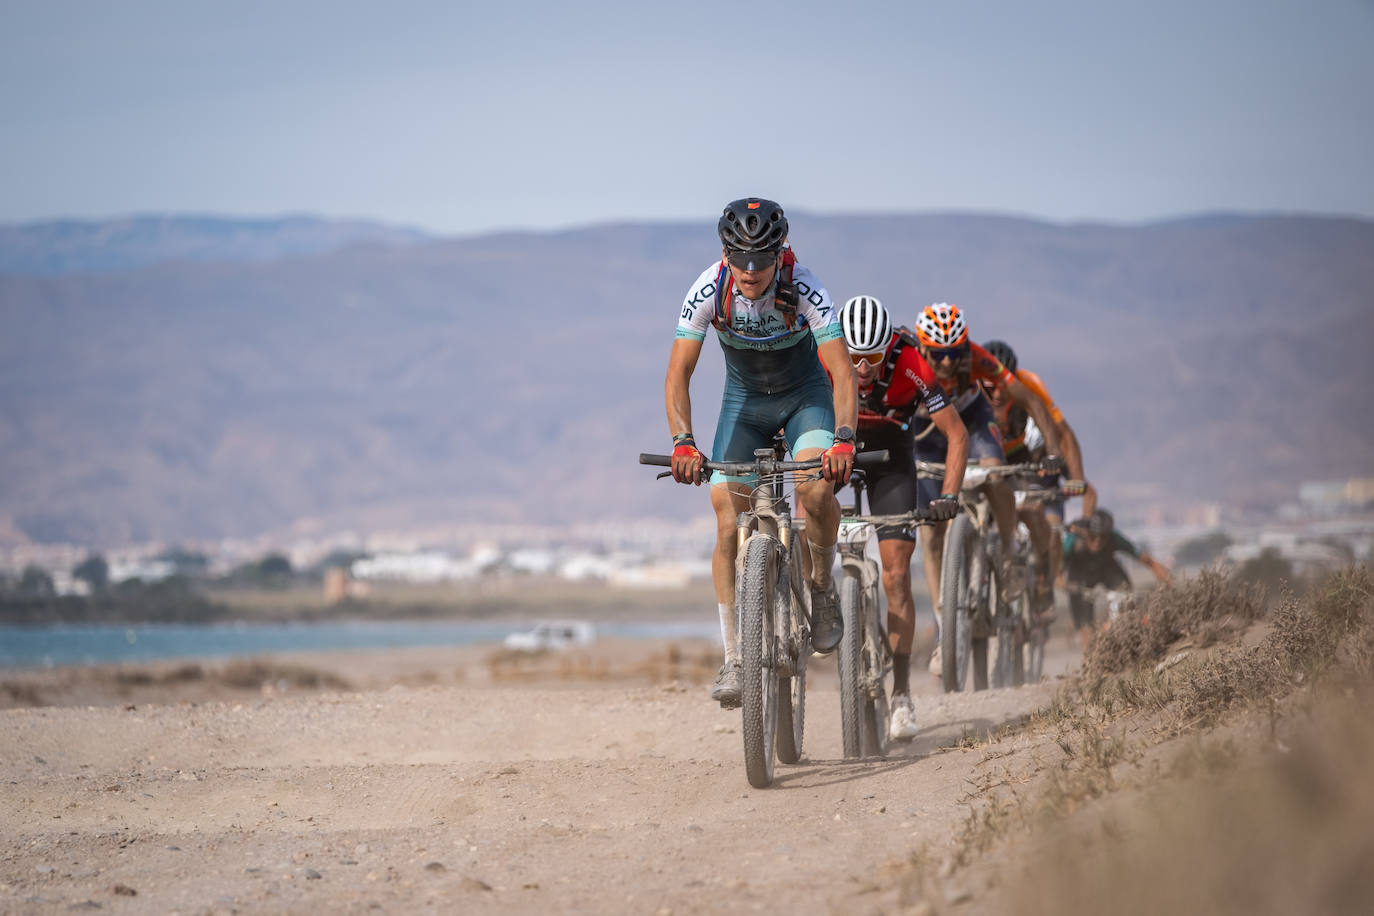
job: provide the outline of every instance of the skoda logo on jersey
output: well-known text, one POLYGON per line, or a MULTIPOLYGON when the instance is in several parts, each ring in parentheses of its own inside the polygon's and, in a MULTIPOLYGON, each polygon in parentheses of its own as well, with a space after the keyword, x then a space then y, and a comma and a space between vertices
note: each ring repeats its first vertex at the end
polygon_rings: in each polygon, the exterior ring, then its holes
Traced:
POLYGON ((797 281, 795 285, 801 298, 805 299, 815 307, 820 308, 823 300, 818 291, 801 281, 797 281))

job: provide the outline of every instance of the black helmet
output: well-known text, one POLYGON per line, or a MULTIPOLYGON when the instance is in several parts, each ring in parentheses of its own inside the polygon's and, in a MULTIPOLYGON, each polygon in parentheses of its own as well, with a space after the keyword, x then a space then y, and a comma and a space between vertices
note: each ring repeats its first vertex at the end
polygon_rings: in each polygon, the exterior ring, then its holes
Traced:
POLYGON ((1018 364, 1015 352, 1006 342, 999 340, 991 340, 982 345, 985 350, 995 358, 1009 371, 1015 373, 1018 364))
POLYGON ((781 206, 774 201, 756 198, 746 198, 733 201, 726 206, 718 223, 718 233, 726 251, 772 253, 781 252, 788 235, 788 223, 781 206))
POLYGON ((1114 519, 1111 513, 1103 509, 1096 509, 1088 521, 1088 530, 1091 535, 1103 537, 1109 537, 1114 529, 1114 519))

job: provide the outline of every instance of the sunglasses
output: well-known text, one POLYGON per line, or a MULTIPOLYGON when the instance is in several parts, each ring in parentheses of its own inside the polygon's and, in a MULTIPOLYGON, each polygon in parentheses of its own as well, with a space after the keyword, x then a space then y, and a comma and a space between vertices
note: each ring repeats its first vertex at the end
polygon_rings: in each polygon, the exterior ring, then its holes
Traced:
POLYGON ((778 256, 777 252, 754 252, 728 251, 727 259, 731 265, 741 270, 765 270, 774 265, 778 256))
POLYGON ((881 352, 869 353, 855 353, 851 352, 850 356, 852 363, 856 366, 863 362, 867 363, 871 366, 876 367, 880 366, 884 360, 885 353, 881 352))
POLYGON ((952 348, 928 348, 927 353, 927 357, 930 362, 953 361, 957 361, 964 355, 965 351, 963 347, 956 347, 952 348))

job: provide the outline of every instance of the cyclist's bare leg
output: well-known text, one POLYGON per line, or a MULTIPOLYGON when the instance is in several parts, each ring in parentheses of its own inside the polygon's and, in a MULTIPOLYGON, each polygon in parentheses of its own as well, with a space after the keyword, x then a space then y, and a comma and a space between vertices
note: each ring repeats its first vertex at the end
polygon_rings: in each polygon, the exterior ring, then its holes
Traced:
MULTIPOLYGON (((812 548, 809 552, 813 558, 824 556, 829 558, 831 564, 817 563, 811 571, 812 582, 819 587, 828 587, 831 583, 832 569, 841 511, 832 483, 822 478, 798 483, 796 487, 797 500, 804 510, 807 520, 807 539, 812 548)), ((817 457, 822 453, 822 449, 804 449, 796 454, 796 460, 804 461, 817 457)))
POLYGON ((1051 522, 1051 535, 1049 547, 1050 563, 1053 581, 1058 581, 1061 573, 1063 556, 1062 526, 1057 522, 1051 522))
MULTIPOLYGON (((1014 551, 1017 520, 1014 491, 1006 480, 988 482, 982 488, 994 517, 1002 543, 1003 556, 1010 556, 1014 551)), ((986 459, 979 463, 986 465, 998 465, 1003 462, 986 459)))
POLYGON ((941 521, 922 527, 921 532, 921 543, 923 568, 930 596, 935 623, 938 644, 941 621, 940 597, 941 571, 944 543, 948 522, 941 521))
POLYGON ((910 565, 915 546, 915 542, 899 539, 885 539, 878 542, 881 565, 883 587, 888 600, 888 635, 889 647, 894 657, 893 670, 893 694, 909 694, 909 679, 910 659, 915 631, 915 611, 910 572, 910 565))
MULTIPOLYGON (((1054 580, 1053 559, 1050 553, 1054 535, 1050 522, 1042 507, 1035 506, 1019 510, 1018 519, 1026 525, 1033 552, 1041 566, 1040 572, 1036 582, 1039 602, 1043 603, 1051 594, 1051 584, 1054 580)), ((1036 611, 1044 609, 1037 603, 1036 611)))
POLYGON ((929 592, 935 627, 935 651, 939 648, 942 628, 940 601, 941 567, 947 521, 939 521, 921 528, 920 536, 923 568, 929 592))
POLYGON ((1088 653, 1092 646, 1096 632, 1092 626, 1079 627, 1078 633, 1081 651, 1084 656, 1088 653))
POLYGON ((1018 513, 1018 519, 1025 524, 1028 530, 1032 547, 1037 556, 1043 556, 1050 549, 1051 527, 1047 517, 1040 507, 1022 508, 1018 513))
POLYGON ((717 542, 712 558, 712 573, 718 604, 726 662, 732 661, 731 650, 737 643, 735 610, 736 559, 738 550, 737 527, 738 514, 748 509, 750 487, 740 483, 726 483, 711 486, 711 499, 717 522, 717 542))

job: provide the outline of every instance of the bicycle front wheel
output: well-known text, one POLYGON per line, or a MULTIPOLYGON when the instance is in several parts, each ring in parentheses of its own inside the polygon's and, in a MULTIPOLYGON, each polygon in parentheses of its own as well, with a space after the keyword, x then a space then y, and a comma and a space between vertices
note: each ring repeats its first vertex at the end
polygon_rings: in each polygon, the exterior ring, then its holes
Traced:
POLYGON ((881 610, 876 584, 865 591, 862 618, 864 622, 863 649, 862 648, 864 690, 862 724, 862 752, 864 756, 886 756, 889 744, 889 722, 890 710, 885 686, 891 655, 885 632, 879 621, 881 610))
POLYGON ((809 615, 809 589, 804 577, 801 555, 802 544, 795 539, 789 557, 787 575, 780 577, 776 615, 781 653, 786 655, 778 661, 789 666, 791 674, 777 677, 778 709, 776 735, 777 759, 786 765, 800 762, 803 744, 807 661, 811 651, 808 634, 803 625, 803 610, 809 615))
POLYGON ((950 524, 946 535, 941 567, 940 607, 941 615, 941 676, 945 692, 955 692, 963 689, 966 681, 972 645, 972 629, 970 617, 969 595, 971 548, 975 533, 972 521, 967 514, 959 514, 950 524))
POLYGON ((1048 637, 1047 629, 1042 626, 1034 626, 1028 635, 1027 646, 1027 663, 1026 682, 1032 684, 1038 684, 1042 678, 1045 647, 1048 637))
POLYGON ((747 540, 744 568, 737 586, 737 598, 740 617, 740 641, 742 728, 747 779, 754 788, 763 788, 771 785, 774 769, 774 742, 777 718, 777 679, 775 675, 774 600, 777 575, 777 553, 774 540, 757 534, 747 540))
POLYGON ((862 660, 863 630, 861 601, 863 589, 858 576, 846 571, 839 588, 840 608, 844 631, 837 653, 840 694, 843 753, 845 758, 856 758, 862 756, 862 724, 864 693, 862 687, 862 660))

